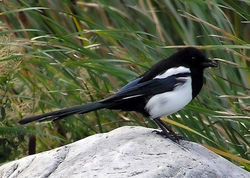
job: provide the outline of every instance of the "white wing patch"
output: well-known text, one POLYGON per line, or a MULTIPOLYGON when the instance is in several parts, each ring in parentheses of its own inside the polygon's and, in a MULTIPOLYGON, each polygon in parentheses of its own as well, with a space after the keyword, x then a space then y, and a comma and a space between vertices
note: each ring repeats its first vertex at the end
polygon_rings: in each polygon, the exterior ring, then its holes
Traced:
POLYGON ((171 68, 167 70, 162 74, 156 76, 155 78, 162 79, 162 78, 166 78, 172 75, 175 75, 181 73, 191 73, 190 69, 183 66, 179 66, 181 67, 171 68))
POLYGON ((122 98, 124 100, 133 98, 138 97, 144 95, 142 94, 137 94, 139 95, 134 95, 122 98))

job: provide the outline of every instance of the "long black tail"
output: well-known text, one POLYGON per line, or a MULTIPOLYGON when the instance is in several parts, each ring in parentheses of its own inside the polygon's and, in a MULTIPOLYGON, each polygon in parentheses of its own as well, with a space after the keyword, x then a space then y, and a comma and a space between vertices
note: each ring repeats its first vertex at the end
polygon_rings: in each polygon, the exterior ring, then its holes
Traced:
POLYGON ((74 106, 72 107, 59 110, 43 114, 29 117, 23 119, 18 122, 21 124, 26 124, 30 122, 37 121, 41 122, 46 121, 53 121, 57 120, 62 119, 71 115, 76 114, 83 114, 92 111, 100 109, 107 107, 107 104, 106 104, 99 102, 98 102, 89 103, 89 104, 74 106))

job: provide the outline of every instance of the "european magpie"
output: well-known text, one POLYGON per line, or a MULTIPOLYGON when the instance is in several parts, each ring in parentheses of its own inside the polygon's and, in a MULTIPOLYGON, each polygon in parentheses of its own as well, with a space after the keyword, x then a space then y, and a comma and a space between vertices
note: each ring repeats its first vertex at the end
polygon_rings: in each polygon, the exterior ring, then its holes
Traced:
POLYGON ((18 123, 23 124, 39 120, 39 122, 48 121, 55 121, 69 116, 75 114, 83 114, 92 111, 105 108, 107 109, 111 109, 127 111, 135 111, 140 113, 147 117, 149 117, 154 120, 156 124, 160 127, 162 131, 158 133, 167 137, 174 141, 178 141, 179 137, 160 119, 163 116, 167 116, 180 110, 198 95, 203 85, 203 72, 206 67, 216 67, 217 63, 213 60, 209 60, 201 51, 193 47, 188 47, 179 51, 168 58, 160 61, 154 65, 147 71, 143 74, 123 87, 114 95, 102 100, 87 104, 74 106, 69 108, 59 110, 35 116, 25 118, 18 123))

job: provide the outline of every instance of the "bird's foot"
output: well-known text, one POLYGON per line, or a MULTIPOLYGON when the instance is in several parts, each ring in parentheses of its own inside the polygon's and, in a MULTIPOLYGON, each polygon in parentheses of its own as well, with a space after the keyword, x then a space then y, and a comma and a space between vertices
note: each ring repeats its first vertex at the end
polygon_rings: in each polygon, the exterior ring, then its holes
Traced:
POLYGON ((168 138, 174 142, 179 143, 179 141, 185 139, 181 136, 176 134, 177 133, 172 132, 168 132, 156 130, 155 130, 152 132, 162 136, 166 138, 168 138))

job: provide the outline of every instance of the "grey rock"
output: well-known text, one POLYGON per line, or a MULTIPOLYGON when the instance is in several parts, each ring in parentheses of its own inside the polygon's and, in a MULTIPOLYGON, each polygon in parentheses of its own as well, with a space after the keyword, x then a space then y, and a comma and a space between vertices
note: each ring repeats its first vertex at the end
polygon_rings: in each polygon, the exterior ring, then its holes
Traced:
POLYGON ((198 144, 186 141, 180 141, 180 144, 175 143, 154 133, 152 133, 153 129, 141 127, 131 127, 127 126, 116 129, 108 133, 94 135, 68 145, 34 155, 28 156, 21 159, 4 164, 0 168, 0 178, 37 178, 35 177, 43 178, 47 177, 54 178, 124 178, 130 177, 141 178, 161 178, 165 177, 178 178, 250 178, 250 173, 233 164, 220 156, 210 151, 198 144))

